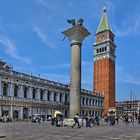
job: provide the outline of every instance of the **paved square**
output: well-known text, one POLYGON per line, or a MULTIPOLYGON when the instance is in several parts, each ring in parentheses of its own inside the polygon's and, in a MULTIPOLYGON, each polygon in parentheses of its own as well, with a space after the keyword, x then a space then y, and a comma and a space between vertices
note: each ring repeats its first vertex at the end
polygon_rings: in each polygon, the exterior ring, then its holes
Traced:
POLYGON ((41 125, 28 122, 15 122, 11 123, 0 123, 0 130, 4 132, 5 131, 6 138, 0 138, 0 139, 5 140, 140 140, 140 125, 136 124, 134 125, 130 124, 128 125, 122 124, 124 123, 115 126, 111 126, 108 124, 103 123, 99 126, 95 126, 91 128, 81 127, 83 128, 73 128, 73 129, 70 127, 59 127, 51 126, 48 122, 46 123, 41 124, 41 125))

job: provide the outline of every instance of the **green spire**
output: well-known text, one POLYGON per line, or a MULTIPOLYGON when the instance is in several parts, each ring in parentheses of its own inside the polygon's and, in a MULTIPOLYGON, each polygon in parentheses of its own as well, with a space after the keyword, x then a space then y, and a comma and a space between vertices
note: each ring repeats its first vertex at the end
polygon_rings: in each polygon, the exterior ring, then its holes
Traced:
POLYGON ((103 9, 103 14, 99 25, 96 33, 99 33, 105 30, 108 30, 112 31, 112 30, 107 17, 107 11, 105 6, 103 9))

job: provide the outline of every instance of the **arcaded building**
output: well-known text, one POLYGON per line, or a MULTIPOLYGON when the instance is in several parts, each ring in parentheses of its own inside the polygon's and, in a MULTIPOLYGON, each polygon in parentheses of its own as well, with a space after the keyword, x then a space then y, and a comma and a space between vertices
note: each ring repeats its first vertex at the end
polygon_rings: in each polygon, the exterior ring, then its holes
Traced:
MULTIPOLYGON (((52 116, 56 110, 60 111, 63 113, 64 117, 68 117, 69 115, 69 104, 70 87, 67 85, 53 81, 30 75, 15 71, 9 68, 7 64, 4 61, 0 60, 0 116, 7 116, 13 119, 19 120, 26 119, 35 114, 41 114, 45 116, 45 117, 50 116, 52 116)), ((81 89, 81 114, 94 115, 102 116, 103 108, 103 102, 104 98, 102 94, 96 94, 92 92, 87 90, 81 89)))

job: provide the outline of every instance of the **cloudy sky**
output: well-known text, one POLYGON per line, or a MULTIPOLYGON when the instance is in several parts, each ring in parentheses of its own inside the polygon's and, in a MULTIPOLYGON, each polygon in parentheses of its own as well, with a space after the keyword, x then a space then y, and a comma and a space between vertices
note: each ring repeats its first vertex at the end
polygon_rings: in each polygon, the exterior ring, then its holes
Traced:
POLYGON ((78 19, 82 17, 84 20, 84 25, 92 34, 84 40, 82 48, 82 87, 87 89, 92 90, 93 86, 93 44, 95 40, 95 34, 101 18, 103 6, 105 5, 107 7, 108 17, 114 33, 115 35, 115 43, 117 47, 116 56, 116 97, 117 101, 130 99, 130 90, 134 93, 137 99, 140 99, 140 14, 140 10, 139 6, 140 4, 140 0, 124 0, 82 0, 84 1, 76 0, 8 0, 0 0, 0 58, 12 65, 14 69, 18 71, 22 71, 28 74, 32 72, 32 74, 37 76, 39 74, 43 77, 52 80, 58 81, 69 85, 70 75, 70 48, 68 39, 66 39, 62 42, 64 36, 60 33, 71 26, 65 20, 73 18, 78 19))

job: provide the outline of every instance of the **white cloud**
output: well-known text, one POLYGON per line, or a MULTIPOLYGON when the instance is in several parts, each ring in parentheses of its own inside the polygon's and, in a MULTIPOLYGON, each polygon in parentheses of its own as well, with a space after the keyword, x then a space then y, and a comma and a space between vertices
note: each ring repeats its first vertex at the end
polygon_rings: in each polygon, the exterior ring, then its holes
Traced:
POLYGON ((41 41, 47 45, 48 47, 52 48, 56 48, 56 45, 54 45, 52 40, 51 39, 47 34, 47 33, 43 31, 40 27, 35 26, 34 28, 33 26, 33 32, 35 32, 38 37, 39 37, 41 41))
POLYGON ((12 41, 7 37, 3 35, 0 35, 0 42, 5 48, 5 53, 16 59, 28 64, 31 64, 31 62, 29 58, 22 57, 17 53, 16 46, 13 42, 14 41, 12 41))

